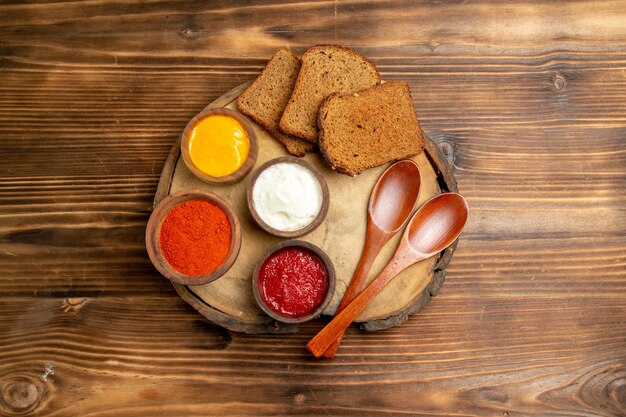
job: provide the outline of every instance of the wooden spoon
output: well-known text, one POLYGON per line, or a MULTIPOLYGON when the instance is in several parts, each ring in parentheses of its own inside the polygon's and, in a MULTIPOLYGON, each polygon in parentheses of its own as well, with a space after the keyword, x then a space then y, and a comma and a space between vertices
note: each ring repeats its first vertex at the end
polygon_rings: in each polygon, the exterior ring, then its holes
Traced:
MULTIPOLYGON (((361 257, 348 287, 335 314, 340 312, 362 291, 373 262, 383 247, 402 227, 408 219, 418 199, 421 186, 421 173, 417 164, 411 160, 403 160, 393 164, 380 176, 371 193, 368 207, 367 226, 365 241, 361 257)), ((341 339, 340 337, 323 355, 328 358, 332 358, 339 346, 341 339)))
POLYGON ((422 205, 413 216, 403 235, 399 245, 392 259, 378 276, 351 302, 307 344, 307 348, 315 357, 319 357, 332 345, 384 287, 398 274, 410 266, 434 255, 443 250, 455 241, 461 232, 467 219, 468 212, 466 200, 460 195, 455 193, 445 193, 434 197, 422 205))

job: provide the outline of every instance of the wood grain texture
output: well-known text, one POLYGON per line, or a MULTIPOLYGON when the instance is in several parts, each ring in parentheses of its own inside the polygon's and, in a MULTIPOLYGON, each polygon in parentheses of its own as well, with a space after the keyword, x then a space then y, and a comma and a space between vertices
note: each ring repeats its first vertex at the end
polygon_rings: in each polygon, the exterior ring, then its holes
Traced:
POLYGON ((274 336, 247 336, 228 332, 206 322, 178 297, 140 298, 31 299, 3 299, 0 329, 4 335, 0 367, 4 376, 30 378, 42 393, 36 415, 54 416, 225 415, 267 415, 286 414, 309 415, 448 415, 447 410, 456 410, 457 415, 598 415, 619 416, 624 406, 626 368, 619 354, 624 338, 612 330, 621 323, 614 318, 623 313, 622 300, 606 300, 600 305, 583 301, 572 303, 557 296, 544 299, 509 299, 487 296, 468 304, 467 299, 450 294, 445 286, 439 298, 420 314, 420 319, 382 332, 363 334, 350 330, 334 362, 313 360, 303 347, 310 335, 321 327, 316 323, 305 324, 302 334, 274 336), (44 381, 39 378, 45 371, 45 364, 53 364, 54 374, 44 381), (562 321, 562 314, 567 313, 570 320, 562 321))
POLYGON ((46 416, 235 415, 612 416, 626 416, 626 146, 626 2, 618 1, 329 2, 129 1, 44 2, 7 0, 0 4, 0 375, 0 414, 46 416), (313 362, 303 347, 322 323, 307 324, 298 335, 272 337, 229 334, 204 322, 151 267, 143 246, 143 235, 160 173, 172 144, 192 116, 226 91, 253 78, 279 46, 299 53, 316 43, 336 43, 355 48, 378 66, 383 78, 408 81, 422 127, 453 163, 460 191, 469 199, 470 217, 437 299, 403 326, 370 334, 350 328, 333 362, 313 362))

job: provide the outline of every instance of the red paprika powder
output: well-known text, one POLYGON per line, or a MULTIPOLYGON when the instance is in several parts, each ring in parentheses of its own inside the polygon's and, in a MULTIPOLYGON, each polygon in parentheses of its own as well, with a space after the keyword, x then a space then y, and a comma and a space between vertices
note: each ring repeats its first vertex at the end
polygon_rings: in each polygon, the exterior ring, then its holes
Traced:
POLYGON ((227 214, 217 205, 209 201, 201 199, 192 199, 184 202, 170 210, 163 221, 160 233, 160 245, 162 253, 169 264, 181 273, 191 276, 198 276, 213 272, 225 261, 230 249, 232 238, 231 224, 227 214))

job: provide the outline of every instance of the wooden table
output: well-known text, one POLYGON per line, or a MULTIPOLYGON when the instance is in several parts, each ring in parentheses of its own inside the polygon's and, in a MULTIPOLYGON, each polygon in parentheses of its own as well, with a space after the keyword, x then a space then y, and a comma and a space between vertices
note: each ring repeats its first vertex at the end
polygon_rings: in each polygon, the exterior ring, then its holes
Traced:
POLYGON ((296 415, 411 416, 625 416, 626 408, 626 1, 582 2, 317 2, 99 1, 39 3, 6 0, 0 9, 0 416, 235 416, 296 415), (461 192, 469 199, 470 218, 440 294, 421 312, 400 327, 370 334, 351 329, 334 361, 313 360, 303 346, 323 325, 314 321, 292 336, 244 336, 215 327, 194 311, 152 267, 144 249, 144 233, 159 175, 169 150, 188 120, 213 99, 255 76, 278 46, 300 52, 319 42, 351 46, 373 60, 385 79, 408 80, 422 127, 452 158, 461 192))

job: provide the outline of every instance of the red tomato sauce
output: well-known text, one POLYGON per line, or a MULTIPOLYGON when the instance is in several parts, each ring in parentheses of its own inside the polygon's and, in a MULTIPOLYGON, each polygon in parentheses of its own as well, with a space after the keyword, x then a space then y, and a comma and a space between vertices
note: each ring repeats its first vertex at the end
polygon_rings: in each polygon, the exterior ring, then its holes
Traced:
POLYGON ((298 247, 289 247, 277 251, 264 261, 259 271, 258 284, 259 293, 269 308, 282 316, 293 318, 300 318, 313 312, 324 300, 327 294, 329 285, 328 271, 320 258, 310 250, 298 247))

